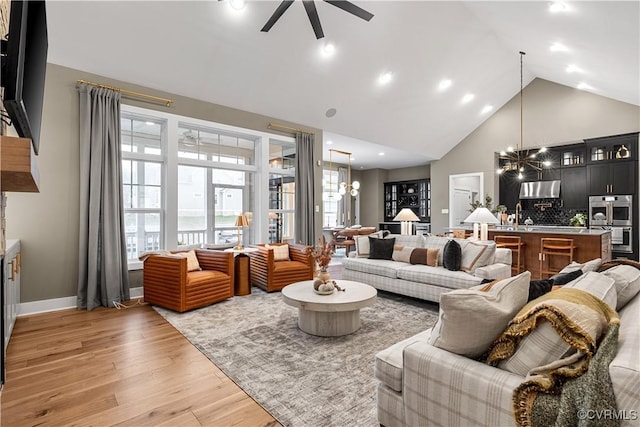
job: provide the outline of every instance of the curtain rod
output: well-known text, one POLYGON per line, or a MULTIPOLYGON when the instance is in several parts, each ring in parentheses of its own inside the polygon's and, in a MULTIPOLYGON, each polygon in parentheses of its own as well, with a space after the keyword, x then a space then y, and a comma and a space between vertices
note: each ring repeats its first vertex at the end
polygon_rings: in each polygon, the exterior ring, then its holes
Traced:
POLYGON ((170 107, 174 101, 171 99, 158 97, 142 93, 131 91, 116 87, 97 83, 92 82, 84 80, 77 80, 76 83, 78 84, 82 84, 100 88, 105 89, 113 90, 118 92, 126 96, 131 97, 135 97, 144 99, 165 104, 168 107, 170 107))
POLYGON ((306 134, 315 135, 315 133, 310 131, 292 127, 282 125, 274 123, 269 123, 267 127, 269 129, 278 130, 293 133, 301 132, 306 134))

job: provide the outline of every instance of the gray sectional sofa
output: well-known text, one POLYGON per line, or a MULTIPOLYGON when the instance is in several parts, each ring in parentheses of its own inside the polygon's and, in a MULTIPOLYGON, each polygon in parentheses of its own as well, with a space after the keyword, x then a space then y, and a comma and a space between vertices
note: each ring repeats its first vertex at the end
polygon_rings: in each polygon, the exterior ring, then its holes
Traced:
POLYGON ((390 235, 385 238, 394 238, 396 248, 417 248, 438 249, 437 266, 432 266, 399 261, 395 250, 393 259, 368 259, 370 250, 368 236, 358 236, 356 240, 356 250, 350 253, 342 262, 343 270, 341 278, 366 283, 377 289, 439 303, 439 295, 450 290, 469 288, 479 284, 485 279, 503 279, 511 276, 511 250, 503 248, 496 248, 494 241, 473 241, 462 239, 455 239, 462 247, 462 270, 453 272, 443 266, 443 251, 446 244, 451 239, 447 237, 414 235, 390 235))
MULTIPOLYGON (((511 359, 535 360, 535 356, 546 357, 551 353, 566 355, 566 343, 545 320, 519 344, 515 355, 495 366, 431 345, 433 336, 438 333, 437 326, 395 344, 377 354, 375 364, 375 375, 379 382, 377 393, 378 422, 385 427, 426 426, 516 426, 514 411, 514 390, 529 377, 513 368, 527 365, 512 363, 511 359), (551 343, 559 347, 551 347, 551 343)), ((617 410, 598 412, 578 406, 566 416, 573 419, 576 425, 613 425, 604 423, 617 419, 623 427, 637 426, 640 421, 640 339, 637 321, 640 317, 640 270, 624 265, 600 272, 587 273, 565 286, 584 290, 601 299, 618 312, 620 325, 617 351, 608 368, 617 410)), ((542 366, 552 366, 545 361, 540 365, 533 363, 528 371, 530 375, 542 366)))

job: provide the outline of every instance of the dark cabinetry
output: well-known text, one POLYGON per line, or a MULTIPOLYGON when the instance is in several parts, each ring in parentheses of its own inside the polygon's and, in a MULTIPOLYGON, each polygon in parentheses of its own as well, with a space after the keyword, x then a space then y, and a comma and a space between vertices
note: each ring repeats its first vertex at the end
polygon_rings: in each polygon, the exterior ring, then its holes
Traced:
POLYGON ((423 221, 429 222, 430 218, 431 204, 430 196, 431 196, 430 180, 427 179, 406 181, 392 182, 384 183, 384 222, 392 221, 399 212, 404 208, 409 208, 423 221))
POLYGON ((588 178, 588 187, 589 195, 616 194, 635 194, 636 188, 636 173, 638 133, 585 140, 587 148, 588 178))
POLYGON ((588 209, 587 186, 586 178, 587 174, 587 171, 585 167, 571 167, 569 168, 562 168, 560 172, 561 187, 561 191, 560 195, 562 200, 562 207, 569 209, 588 209))

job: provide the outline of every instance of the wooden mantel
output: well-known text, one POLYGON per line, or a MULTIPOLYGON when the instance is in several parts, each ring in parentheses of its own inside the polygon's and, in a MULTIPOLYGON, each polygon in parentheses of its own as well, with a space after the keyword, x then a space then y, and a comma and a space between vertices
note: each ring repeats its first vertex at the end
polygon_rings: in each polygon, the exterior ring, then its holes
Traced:
POLYGON ((7 136, 0 136, 0 190, 3 192, 39 192, 39 176, 36 163, 36 156, 33 150, 31 139, 7 136))

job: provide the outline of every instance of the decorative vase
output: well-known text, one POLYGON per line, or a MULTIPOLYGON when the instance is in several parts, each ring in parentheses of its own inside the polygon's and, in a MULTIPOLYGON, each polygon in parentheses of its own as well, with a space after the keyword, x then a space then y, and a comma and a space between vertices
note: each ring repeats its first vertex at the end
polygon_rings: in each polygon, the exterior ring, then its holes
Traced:
POLYGON ((329 282, 331 280, 329 272, 325 269, 321 269, 318 274, 318 279, 325 283, 329 282))
POLYGON ((501 216, 501 225, 506 225, 508 221, 508 214, 506 213, 502 213, 501 216))

